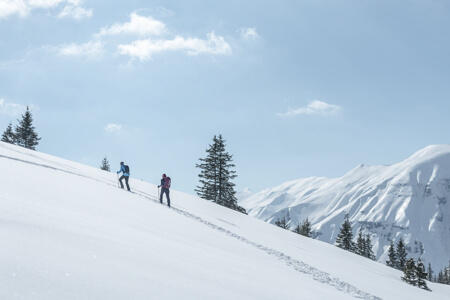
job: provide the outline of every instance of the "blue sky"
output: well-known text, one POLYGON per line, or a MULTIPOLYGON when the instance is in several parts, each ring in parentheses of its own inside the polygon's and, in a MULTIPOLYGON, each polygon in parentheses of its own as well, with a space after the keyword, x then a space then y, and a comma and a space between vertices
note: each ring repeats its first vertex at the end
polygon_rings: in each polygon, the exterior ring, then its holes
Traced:
POLYGON ((339 176, 359 164, 389 164, 402 160, 417 150, 430 144, 448 143, 450 123, 450 3, 446 1, 330 1, 182 1, 0 0, 0 127, 4 128, 16 118, 25 105, 32 105, 38 131, 43 138, 38 150, 95 166, 106 154, 115 169, 122 159, 129 164, 135 177, 156 183, 163 171, 172 177, 174 188, 192 193, 197 183, 195 164, 215 134, 222 133, 234 158, 239 176, 236 180, 238 190, 248 187, 254 191, 296 178, 310 176, 339 176))

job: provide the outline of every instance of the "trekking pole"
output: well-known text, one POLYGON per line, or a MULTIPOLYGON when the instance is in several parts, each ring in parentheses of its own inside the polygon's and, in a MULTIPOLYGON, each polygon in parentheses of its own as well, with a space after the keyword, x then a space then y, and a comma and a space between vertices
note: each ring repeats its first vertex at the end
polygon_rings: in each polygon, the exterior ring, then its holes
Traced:
POLYGON ((158 196, 157 200, 161 199, 160 198, 160 188, 158 185, 158 196))

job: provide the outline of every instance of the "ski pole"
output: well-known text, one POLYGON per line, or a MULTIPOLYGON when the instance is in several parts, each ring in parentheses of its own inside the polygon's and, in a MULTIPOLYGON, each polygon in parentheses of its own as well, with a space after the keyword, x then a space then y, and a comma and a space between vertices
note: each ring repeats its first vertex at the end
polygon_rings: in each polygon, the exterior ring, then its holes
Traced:
POLYGON ((157 200, 160 200, 160 188, 158 185, 158 196, 157 200))

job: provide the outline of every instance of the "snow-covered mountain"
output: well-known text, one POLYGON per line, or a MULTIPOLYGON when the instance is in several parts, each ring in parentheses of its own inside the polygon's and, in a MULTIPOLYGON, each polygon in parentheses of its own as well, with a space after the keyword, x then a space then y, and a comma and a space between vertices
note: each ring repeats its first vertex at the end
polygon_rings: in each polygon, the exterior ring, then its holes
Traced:
POLYGON ((268 299, 349 299, 353 298, 372 299, 450 299, 450 286, 429 284, 433 292, 427 292, 400 281, 400 272, 323 242, 303 237, 256 219, 176 191, 171 192, 173 208, 169 208, 156 201, 157 189, 155 185, 132 179, 130 183, 133 193, 118 189, 115 174, 0 142, 0 241, 0 299, 64 300, 79 299, 268 299))
POLYGON ((289 218, 292 228, 308 217, 319 240, 334 243, 340 227, 347 213, 353 223, 355 235, 360 229, 371 234, 374 244, 374 251, 379 261, 385 263, 390 240, 397 241, 402 237, 406 240, 410 256, 421 256, 437 270, 448 264, 450 259, 450 145, 433 145, 419 151, 400 163, 388 166, 369 166, 361 165, 339 178, 308 178, 291 181, 271 189, 267 189, 240 201, 240 205, 247 209, 250 215, 272 223, 283 217, 289 218))

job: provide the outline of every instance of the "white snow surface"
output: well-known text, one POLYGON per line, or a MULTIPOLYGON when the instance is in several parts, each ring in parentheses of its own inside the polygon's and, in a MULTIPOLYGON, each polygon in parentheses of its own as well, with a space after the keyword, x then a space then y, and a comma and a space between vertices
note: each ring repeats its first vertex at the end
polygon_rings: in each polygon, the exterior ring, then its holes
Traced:
MULTIPOLYGON (((157 191, 156 185, 132 179, 130 183, 133 193, 117 189, 117 175, 48 155, 0 142, 1 189, 0 197, 0 299, 179 299, 410 299, 450 299, 450 287, 430 283, 431 293, 406 284, 400 280, 401 273, 383 265, 355 255, 323 242, 303 237, 256 219, 176 191, 171 192, 173 208, 155 202, 157 191)), ((425 172, 421 180, 430 181, 425 172)))
POLYGON ((448 265, 450 258, 450 145, 432 145, 421 150, 402 162, 389 166, 369 166, 361 165, 339 178, 308 178, 291 181, 276 187, 262 191, 240 201, 240 205, 246 208, 250 215, 272 223, 283 216, 290 220, 290 226, 294 227, 307 218, 311 221, 314 230, 318 234, 316 238, 333 244, 347 212, 352 222, 355 236, 359 230, 371 235, 374 245, 375 254, 380 262, 385 263, 390 241, 397 242, 401 237, 407 242, 410 257, 421 257, 437 271, 448 265))

